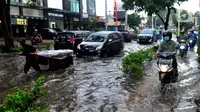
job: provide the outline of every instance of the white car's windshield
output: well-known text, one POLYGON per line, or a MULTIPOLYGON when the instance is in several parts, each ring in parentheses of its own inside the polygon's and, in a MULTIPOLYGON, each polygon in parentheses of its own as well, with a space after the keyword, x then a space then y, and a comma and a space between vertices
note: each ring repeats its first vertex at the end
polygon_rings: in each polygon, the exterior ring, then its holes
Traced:
POLYGON ((140 34, 153 34, 153 30, 142 30, 140 34))

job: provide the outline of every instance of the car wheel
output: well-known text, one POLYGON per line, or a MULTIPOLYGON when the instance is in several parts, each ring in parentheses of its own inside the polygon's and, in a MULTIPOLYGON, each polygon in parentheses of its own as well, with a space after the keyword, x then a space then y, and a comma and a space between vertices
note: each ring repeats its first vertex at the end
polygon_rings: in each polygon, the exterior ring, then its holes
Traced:
POLYGON ((105 58, 108 57, 107 51, 106 53, 105 51, 101 53, 100 56, 101 58, 105 58))

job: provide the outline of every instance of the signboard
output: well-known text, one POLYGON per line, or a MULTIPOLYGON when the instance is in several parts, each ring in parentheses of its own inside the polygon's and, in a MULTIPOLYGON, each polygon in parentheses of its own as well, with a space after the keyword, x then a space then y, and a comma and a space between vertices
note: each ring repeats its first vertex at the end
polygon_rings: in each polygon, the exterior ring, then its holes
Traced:
POLYGON ((83 14, 83 18, 88 18, 88 14, 83 14))
POLYGON ((19 18, 11 18, 11 24, 16 25, 27 25, 27 19, 19 18))
POLYGON ((48 15, 49 18, 54 19, 63 19, 64 15, 62 14, 49 12, 48 15))

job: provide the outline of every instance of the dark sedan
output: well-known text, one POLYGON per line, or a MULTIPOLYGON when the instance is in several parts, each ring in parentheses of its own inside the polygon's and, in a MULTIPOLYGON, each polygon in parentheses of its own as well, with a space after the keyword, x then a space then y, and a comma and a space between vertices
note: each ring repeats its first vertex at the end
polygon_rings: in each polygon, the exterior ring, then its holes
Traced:
POLYGON ((70 49, 74 50, 75 53, 76 51, 76 49, 78 45, 79 44, 92 33, 89 31, 66 31, 68 32, 59 33, 59 35, 55 38, 54 43, 54 48, 55 50, 62 49, 70 49))
POLYGON ((102 32, 97 32, 92 34, 85 40, 77 46, 77 51, 76 55, 77 57, 81 57, 87 55, 91 56, 98 55, 101 57, 106 57, 106 56, 118 53, 124 49, 124 41, 123 36, 119 33, 121 32, 107 31, 100 31, 102 32))
POLYGON ((123 35, 123 37, 125 42, 131 42, 133 40, 131 39, 136 40, 136 36, 135 31, 128 30, 130 31, 126 30, 123 30, 119 32, 123 35))
POLYGON ((42 29, 38 29, 38 33, 41 34, 42 38, 45 39, 54 39, 54 36, 55 38, 58 34, 54 29, 48 28, 40 28, 42 29))
POLYGON ((152 42, 156 41, 156 33, 154 29, 143 29, 139 34, 137 38, 137 42, 140 43, 148 42, 149 43, 154 43, 152 42))

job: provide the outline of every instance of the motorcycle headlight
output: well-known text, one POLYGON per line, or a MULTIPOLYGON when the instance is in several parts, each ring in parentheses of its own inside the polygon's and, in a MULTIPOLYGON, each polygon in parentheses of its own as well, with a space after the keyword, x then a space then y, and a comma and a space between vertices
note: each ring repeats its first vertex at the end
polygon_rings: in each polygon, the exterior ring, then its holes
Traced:
POLYGON ((102 49, 103 45, 99 46, 96 48, 97 51, 102 49))
POLYGON ((163 72, 167 72, 169 68, 168 65, 161 65, 160 67, 160 71, 163 72))
POLYGON ((191 40, 188 42, 192 43, 194 41, 191 40))
POLYGON ((80 43, 77 47, 77 49, 80 49, 80 43))
POLYGON ((185 46, 180 46, 180 49, 185 49, 185 46))

